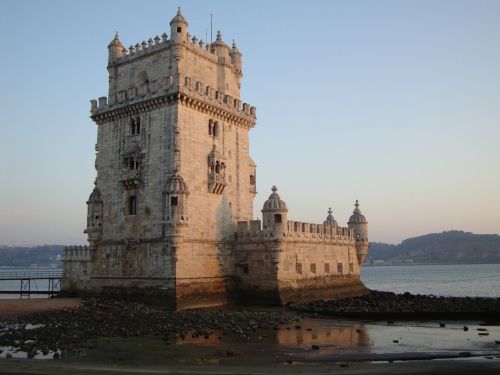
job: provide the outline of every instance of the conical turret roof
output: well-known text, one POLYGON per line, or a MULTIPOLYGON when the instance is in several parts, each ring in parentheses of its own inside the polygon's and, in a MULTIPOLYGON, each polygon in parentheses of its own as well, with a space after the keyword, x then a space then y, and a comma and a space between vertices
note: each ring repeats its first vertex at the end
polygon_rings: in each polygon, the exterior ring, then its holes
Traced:
POLYGON ((263 211, 282 211, 287 210, 287 206, 285 202, 281 199, 277 192, 277 187, 273 186, 271 190, 272 190, 272 194, 269 196, 268 200, 264 203, 263 207, 263 211))
POLYGON ((364 215, 362 214, 360 209, 359 208, 359 204, 357 199, 355 203, 355 208, 348 222, 348 224, 355 223, 367 223, 367 221, 364 215))

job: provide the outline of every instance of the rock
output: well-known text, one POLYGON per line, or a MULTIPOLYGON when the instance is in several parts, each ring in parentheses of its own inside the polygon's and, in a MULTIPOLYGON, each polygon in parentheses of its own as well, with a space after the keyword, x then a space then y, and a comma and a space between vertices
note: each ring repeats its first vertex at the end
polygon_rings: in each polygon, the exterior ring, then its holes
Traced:
POLYGON ((469 330, 470 329, 466 326, 464 326, 463 328, 463 332, 464 330, 465 332, 469 330))

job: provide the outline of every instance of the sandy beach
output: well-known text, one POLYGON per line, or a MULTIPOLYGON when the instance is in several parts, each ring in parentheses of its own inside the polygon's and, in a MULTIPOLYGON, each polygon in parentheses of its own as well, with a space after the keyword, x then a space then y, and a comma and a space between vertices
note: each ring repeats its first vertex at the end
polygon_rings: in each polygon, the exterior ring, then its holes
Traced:
POLYGON ((0 300, 0 318, 11 318, 37 312, 42 312, 52 310, 58 310, 66 308, 74 308, 80 306, 80 299, 76 298, 55 298, 49 299, 46 298, 42 299, 18 300, 0 300))

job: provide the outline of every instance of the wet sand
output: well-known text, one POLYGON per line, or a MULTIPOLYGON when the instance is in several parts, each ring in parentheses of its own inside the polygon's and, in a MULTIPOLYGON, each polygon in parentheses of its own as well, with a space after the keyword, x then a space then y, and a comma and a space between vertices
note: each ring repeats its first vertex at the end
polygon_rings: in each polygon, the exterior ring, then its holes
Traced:
POLYGON ((60 310, 66 308, 74 308, 80 306, 80 299, 76 298, 55 298, 49 299, 46 298, 42 299, 18 300, 0 300, 0 318, 14 318, 18 316, 22 316, 27 314, 52 310, 60 310))

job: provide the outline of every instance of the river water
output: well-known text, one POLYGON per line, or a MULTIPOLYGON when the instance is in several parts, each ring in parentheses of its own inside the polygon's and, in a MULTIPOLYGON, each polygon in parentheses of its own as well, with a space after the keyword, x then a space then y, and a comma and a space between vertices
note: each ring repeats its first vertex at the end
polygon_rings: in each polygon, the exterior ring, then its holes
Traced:
MULTIPOLYGON (((413 294, 431 294, 441 296, 477 296, 500 297, 500 264, 473 264, 471 265, 423 265, 401 266, 368 266, 362 267, 361 279, 369 289, 391 291, 398 293, 409 292, 413 294)), ((0 290, 20 290, 20 281, 0 281, 0 290)), ((47 280, 32 282, 32 290, 47 290, 47 280)), ((0 295, 0 299, 18 299, 18 295, 0 295)), ((29 269, 9 269, 9 271, 29 271, 29 269)), ((39 298, 47 296, 36 296, 39 298)))
POLYGON ((371 289, 389 291, 400 293, 409 292, 413 294, 431 294, 441 296, 475 296, 500 297, 500 264, 474 264, 470 265, 423 265, 401 266, 363 266, 361 277, 366 286, 371 289))

